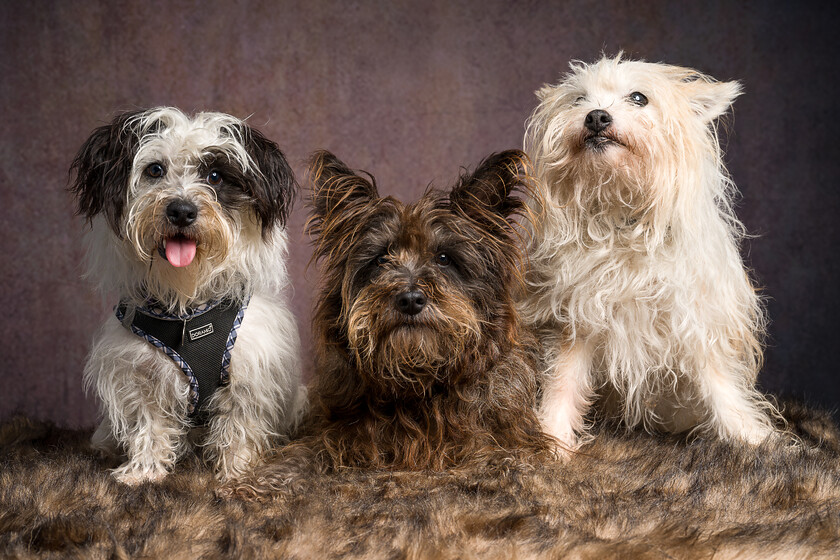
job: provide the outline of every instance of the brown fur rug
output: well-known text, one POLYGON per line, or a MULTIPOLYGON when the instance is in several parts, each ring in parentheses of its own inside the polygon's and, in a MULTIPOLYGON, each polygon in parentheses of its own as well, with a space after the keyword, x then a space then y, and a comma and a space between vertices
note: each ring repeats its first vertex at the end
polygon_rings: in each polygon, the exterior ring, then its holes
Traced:
POLYGON ((194 457, 185 459, 163 482, 132 488, 120 485, 107 474, 106 465, 85 447, 87 432, 65 430, 19 418, 0 425, 0 558, 378 558, 385 559, 454 558, 687 558, 840 558, 840 433, 827 415, 789 404, 786 414, 805 444, 797 448, 737 449, 718 442, 698 439, 686 444, 682 439, 602 428, 591 445, 569 463, 516 468, 503 473, 467 472, 440 474, 410 472, 352 471, 311 477, 291 491, 262 504, 216 497, 212 474, 194 457))

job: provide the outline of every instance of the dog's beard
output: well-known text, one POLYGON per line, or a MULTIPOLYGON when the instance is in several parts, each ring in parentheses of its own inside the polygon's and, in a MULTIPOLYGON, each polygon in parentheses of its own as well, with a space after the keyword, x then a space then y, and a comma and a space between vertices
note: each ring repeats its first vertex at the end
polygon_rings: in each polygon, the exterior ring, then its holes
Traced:
POLYGON ((615 166, 612 162, 592 160, 588 157, 580 157, 570 165, 568 171, 570 180, 556 183, 563 189, 557 194, 561 205, 575 207, 584 215, 588 216, 596 223, 602 223, 608 227, 620 227, 640 220, 653 202, 652 194, 644 182, 644 172, 640 165, 629 166, 625 165, 615 166))
POLYGON ((583 230, 579 233, 596 242, 605 242, 616 235, 643 240, 659 220, 663 205, 667 205, 667 199, 657 187, 661 180, 653 175, 653 169, 649 164, 653 155, 648 147, 629 135, 620 135, 621 143, 611 142, 593 147, 587 146, 586 134, 571 135, 565 139, 562 162, 548 171, 549 196, 555 205, 564 209, 565 213, 576 216, 574 222, 583 230))
POLYGON ((348 314, 348 338, 360 371, 370 385, 390 396, 425 396, 437 385, 445 385, 457 381, 449 376, 460 360, 469 359, 477 345, 480 335, 480 321, 469 301, 452 294, 442 297, 433 298, 424 310, 415 317, 405 317, 392 309, 393 291, 368 285, 355 299, 348 314))
POLYGON ((135 199, 126 218, 126 241, 143 271, 143 287, 147 294, 167 307, 183 309, 190 302, 203 299, 204 291, 218 291, 217 283, 232 280, 221 278, 225 273, 227 261, 236 242, 240 228, 234 217, 224 212, 212 194, 205 189, 195 189, 192 193, 192 199, 198 208, 198 218, 194 224, 183 230, 175 230, 166 220, 166 205, 172 194, 165 191, 148 192, 135 199), (166 240, 177 236, 186 237, 195 242, 195 254, 188 266, 175 267, 163 253, 166 240))

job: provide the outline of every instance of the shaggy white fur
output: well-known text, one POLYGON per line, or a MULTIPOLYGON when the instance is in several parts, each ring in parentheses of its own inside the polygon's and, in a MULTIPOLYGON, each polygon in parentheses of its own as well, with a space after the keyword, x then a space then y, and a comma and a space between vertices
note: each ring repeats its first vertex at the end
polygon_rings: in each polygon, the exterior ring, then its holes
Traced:
POLYGON ((584 418, 599 387, 618 396, 618 410, 627 424, 679 432, 690 429, 710 431, 725 439, 757 443, 774 433, 775 408, 754 387, 761 360, 765 319, 760 300, 740 259, 739 243, 745 233, 730 204, 735 191, 724 166, 715 123, 742 91, 737 82, 717 82, 688 68, 626 60, 619 56, 588 64, 574 63, 560 83, 537 91, 541 102, 527 124, 525 147, 533 162, 538 194, 531 203, 536 217, 530 249, 529 292, 520 306, 526 320, 539 331, 545 358, 545 381, 540 413, 544 426, 568 451, 577 447, 586 430, 584 418))
POLYGON ((129 459, 113 473, 127 484, 162 478, 192 441, 204 447, 222 479, 239 476, 253 465, 275 437, 286 435, 295 425, 306 407, 305 389, 300 383, 299 341, 295 319, 278 292, 287 287, 285 214, 266 229, 257 214, 262 204, 267 214, 289 204, 293 179, 280 150, 236 118, 218 113, 200 113, 191 118, 175 108, 159 108, 117 118, 111 126, 96 130, 73 165, 80 171, 75 189, 92 225, 87 235, 87 275, 103 292, 139 306, 152 299, 172 313, 181 314, 204 303, 227 298, 241 301, 251 296, 231 356, 229 383, 219 388, 207 404, 209 425, 194 430, 187 414, 189 387, 185 374, 166 354, 125 329, 113 315, 105 322, 95 341, 85 369, 86 386, 94 388, 103 405, 104 419, 91 440, 95 447, 111 451, 123 450, 129 459), (183 231, 195 244, 195 256, 187 266, 174 266, 160 253, 168 237, 183 231), (178 230, 167 216, 167 207, 173 199, 187 201, 197 208, 195 222, 178 230), (110 205, 118 209, 110 214, 96 210, 110 205), (273 159, 275 165, 261 169, 259 163, 273 159), (96 171, 104 167, 115 170, 110 176, 96 171), (210 178, 209 168, 224 170, 210 178), (150 174, 150 165, 161 166, 150 174), (110 182, 125 181, 115 187, 110 182))

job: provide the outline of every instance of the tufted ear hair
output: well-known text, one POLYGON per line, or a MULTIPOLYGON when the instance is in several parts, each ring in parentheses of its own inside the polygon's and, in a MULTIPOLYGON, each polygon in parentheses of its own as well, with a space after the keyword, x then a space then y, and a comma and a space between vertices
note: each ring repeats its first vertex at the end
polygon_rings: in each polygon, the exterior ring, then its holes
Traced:
POLYGON ((89 222, 98 214, 104 214, 108 224, 117 235, 121 235, 120 222, 127 203, 128 185, 139 141, 138 137, 131 125, 144 111, 133 111, 120 114, 109 124, 95 129, 80 149, 70 167, 71 176, 75 172, 75 179, 70 188, 76 199, 77 205, 77 213, 84 216, 89 222))
POLYGON ((314 209, 314 218, 319 221, 328 221, 348 209, 359 204, 365 204, 378 197, 375 181, 369 174, 370 181, 356 174, 334 155, 327 151, 318 151, 310 158, 309 174, 312 185, 312 201, 314 209))
POLYGON ((692 109, 706 124, 710 123, 725 113, 743 92, 741 84, 735 81, 729 82, 718 82, 702 76, 698 76, 694 79, 683 81, 682 85, 689 98, 692 109))
POLYGON ((449 196, 451 205, 475 221, 486 224, 499 224, 512 215, 520 212, 524 207, 523 202, 514 195, 528 186, 527 178, 528 158, 521 150, 510 150, 490 155, 482 161, 472 174, 463 174, 449 196))
POLYGON ((253 209, 260 222, 263 238, 267 237, 276 225, 285 226, 292 207, 297 186, 293 172, 284 155, 276 143, 270 140, 257 130, 242 123, 242 137, 245 149, 255 167, 247 171, 249 194, 253 201, 253 209))

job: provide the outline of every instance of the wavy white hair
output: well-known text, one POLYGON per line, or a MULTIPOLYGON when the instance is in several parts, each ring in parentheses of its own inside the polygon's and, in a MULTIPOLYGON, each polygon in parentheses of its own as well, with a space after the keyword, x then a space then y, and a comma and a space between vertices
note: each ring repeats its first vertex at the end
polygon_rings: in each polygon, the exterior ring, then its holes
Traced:
POLYGON ((202 434, 193 429, 187 414, 188 381, 180 368, 161 351, 126 330, 113 315, 106 320, 95 340, 85 368, 86 386, 94 388, 102 403, 104 419, 93 437, 94 447, 126 453, 127 461, 114 472, 118 479, 129 484, 163 477, 192 440, 204 448, 222 480, 247 472, 277 437, 283 437, 294 427, 305 407, 305 390, 300 382, 299 340, 295 319, 280 292, 288 286, 286 219, 295 181, 280 148, 238 119, 221 113, 200 113, 191 117, 172 107, 163 107, 117 116, 111 124, 96 129, 80 151, 72 167, 78 172, 74 187, 80 211, 91 223, 86 236, 87 276, 106 294, 140 306, 150 298, 173 314, 181 314, 202 304, 227 298, 239 301, 251 297, 231 355, 229 383, 219 388, 206 405, 210 419, 202 434), (160 253, 167 240, 183 233, 195 242, 195 255, 186 266, 174 266, 160 253), (195 206, 196 219, 181 230, 168 221, 167 207, 175 199, 195 206), (220 184, 210 184, 207 169, 219 170, 220 184), (159 166, 151 176, 148 166, 159 166))
POLYGON ((538 90, 540 103, 527 123, 525 147, 532 160, 539 195, 531 203, 537 217, 531 242, 528 293, 520 306, 526 320, 541 332, 546 372, 541 411, 544 428, 572 450, 585 432, 584 418, 599 387, 608 385, 626 424, 677 431, 701 429, 725 438, 757 443, 771 434, 777 411, 754 387, 761 360, 766 321, 760 300, 738 253, 744 230, 731 208, 735 189, 724 166, 715 123, 742 91, 738 83, 716 81, 693 70, 669 65, 622 60, 620 55, 591 64, 575 63, 559 84, 538 90), (586 126, 585 121, 602 115, 593 111, 606 111, 604 130, 586 126))

